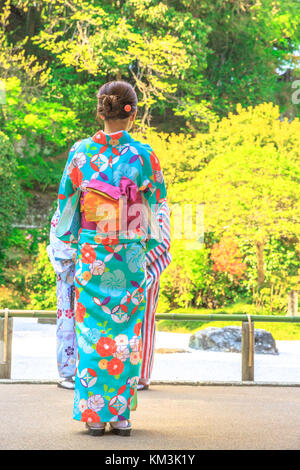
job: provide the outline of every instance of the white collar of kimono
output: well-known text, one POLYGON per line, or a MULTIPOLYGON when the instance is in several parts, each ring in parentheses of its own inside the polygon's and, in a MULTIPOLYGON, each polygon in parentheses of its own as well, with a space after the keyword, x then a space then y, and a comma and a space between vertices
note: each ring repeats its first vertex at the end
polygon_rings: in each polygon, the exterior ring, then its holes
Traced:
POLYGON ((104 145, 111 145, 115 146, 120 144, 124 144, 128 143, 133 142, 134 139, 131 136, 127 131, 123 130, 112 133, 111 134, 105 133, 101 130, 99 130, 92 138, 93 141, 104 145))

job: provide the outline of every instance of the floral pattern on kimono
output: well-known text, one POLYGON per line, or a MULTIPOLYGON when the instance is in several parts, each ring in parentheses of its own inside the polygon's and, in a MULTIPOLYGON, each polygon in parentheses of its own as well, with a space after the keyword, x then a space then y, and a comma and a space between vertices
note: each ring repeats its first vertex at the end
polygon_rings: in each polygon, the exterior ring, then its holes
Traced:
MULTIPOLYGON (((131 410, 136 408, 137 386, 142 356, 141 328, 146 306, 145 294, 146 290, 145 257, 146 250, 156 246, 160 243, 159 238, 153 238, 151 231, 148 227, 146 232, 139 229, 112 234, 82 227, 75 233, 67 232, 59 236, 63 241, 77 247, 77 254, 75 270, 75 318, 78 349, 78 361, 75 382, 75 393, 73 413, 74 419, 87 422, 108 422, 129 419, 131 410)), ((129 133, 122 131, 109 135, 99 130, 94 136, 77 142, 71 149, 61 182, 58 196, 61 218, 70 199, 78 191, 83 194, 93 178, 118 187, 122 178, 126 177, 136 184, 148 203, 152 216, 156 217, 160 206, 166 197, 166 190, 159 162, 153 150, 147 145, 133 139, 129 133)), ((81 209, 84 210, 81 197, 81 209)))
POLYGON ((59 219, 59 210, 57 209, 52 218, 50 232, 50 245, 48 245, 47 250, 49 257, 56 275, 57 312, 56 333, 56 353, 58 373, 61 378, 71 377, 75 375, 77 355, 77 345, 75 329, 75 313, 72 299, 74 296, 74 284, 75 266, 72 258, 76 251, 65 244, 55 236, 55 228, 59 219))

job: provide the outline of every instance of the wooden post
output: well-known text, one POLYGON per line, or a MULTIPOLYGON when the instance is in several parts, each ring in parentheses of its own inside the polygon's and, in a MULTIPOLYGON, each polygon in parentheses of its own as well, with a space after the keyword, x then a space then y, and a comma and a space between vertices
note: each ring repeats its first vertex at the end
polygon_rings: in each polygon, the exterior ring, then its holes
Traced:
POLYGON ((298 292, 294 290, 291 290, 288 295, 288 308, 287 315, 290 316, 297 316, 298 310, 298 292))
POLYGON ((11 379, 11 371, 12 349, 13 324, 13 318, 8 318, 8 308, 6 310, 4 318, 0 318, 0 379, 11 379))
POLYGON ((254 325, 251 319, 250 321, 242 323, 242 342, 241 346, 242 356, 242 381, 254 381, 254 347, 255 343, 254 338, 254 325))

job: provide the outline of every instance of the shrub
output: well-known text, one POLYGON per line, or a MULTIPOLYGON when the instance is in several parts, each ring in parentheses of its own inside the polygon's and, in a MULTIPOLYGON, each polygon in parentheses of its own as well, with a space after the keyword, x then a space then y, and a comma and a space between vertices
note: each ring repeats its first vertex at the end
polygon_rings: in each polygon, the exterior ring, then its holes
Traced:
POLYGON ((228 304, 236 300, 245 293, 245 289, 236 280, 232 275, 222 272, 213 271, 213 262, 210 256, 211 252, 211 248, 203 246, 201 249, 191 250, 186 248, 184 242, 180 241, 172 244, 171 252, 173 257, 171 264, 161 278, 161 304, 169 309, 177 308, 198 307, 217 308, 228 304))
POLYGON ((26 308, 26 297, 25 297, 21 294, 19 290, 9 287, 2 285, 0 287, 0 308, 2 309, 6 308, 13 309, 22 309, 26 308))
POLYGON ((6 101, 6 119, 2 119, 0 114, 0 126, 13 142, 18 163, 10 166, 16 176, 22 180, 23 185, 30 188, 38 185, 45 188, 50 185, 57 184, 63 169, 64 161, 54 160, 53 158, 65 150, 67 146, 78 139, 77 128, 78 120, 73 110, 62 105, 61 100, 53 101, 47 94, 46 90, 42 93, 38 90, 38 96, 30 96, 25 91, 25 86, 18 77, 13 76, 5 79, 6 101))
POLYGON ((262 286, 257 287, 257 279, 256 256, 255 250, 249 242, 240 241, 240 245, 244 261, 247 265, 247 276, 241 282, 247 293, 248 298, 252 300, 254 304, 270 312, 279 311, 284 314, 287 309, 287 300, 288 292, 292 289, 299 290, 299 277, 298 273, 299 265, 299 257, 297 244, 292 240, 282 238, 278 239, 271 237, 264 247, 265 271, 265 280, 262 286))
POLYGON ((6 135, 0 131, 0 187, 5 190, 1 190, 0 207, 0 257, 3 257, 3 245, 11 230, 12 223, 22 219, 24 215, 26 206, 20 183, 15 176, 17 165, 16 158, 13 147, 6 135))
POLYGON ((222 272, 228 274, 231 278, 237 282, 243 275, 247 268, 246 264, 242 262, 242 255, 239 249, 238 245, 235 240, 230 237, 224 236, 219 243, 215 243, 212 247, 211 254, 211 258, 214 263, 212 269, 217 272, 222 272))
POLYGON ((30 308, 37 309, 56 309, 56 276, 48 256, 46 249, 46 243, 44 242, 39 245, 38 255, 34 264, 32 272, 27 277, 26 281, 27 287, 30 292, 30 308))

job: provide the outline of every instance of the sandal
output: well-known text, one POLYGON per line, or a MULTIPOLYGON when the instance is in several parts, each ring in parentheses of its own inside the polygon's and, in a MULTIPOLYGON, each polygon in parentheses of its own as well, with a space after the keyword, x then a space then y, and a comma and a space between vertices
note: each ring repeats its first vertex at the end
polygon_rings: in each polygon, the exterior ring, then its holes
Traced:
POLYGON ((110 422, 110 426, 113 433, 120 436, 130 436, 132 428, 131 429, 131 424, 129 420, 127 421, 126 419, 127 423, 127 426, 124 427, 120 427, 120 423, 124 423, 124 421, 112 422, 110 422))
POLYGON ((75 389, 75 379, 74 381, 73 377, 67 377, 58 382, 57 385, 58 387, 66 389, 73 390, 75 389))
POLYGON ((88 433, 93 436, 100 436, 104 435, 105 431, 106 423, 90 423, 86 422, 86 426, 88 430, 88 433))
POLYGON ((138 391, 143 390, 147 390, 149 389, 149 385, 147 384, 148 385, 141 383, 140 382, 137 386, 137 389, 138 391))
POLYGON ((140 379, 137 385, 137 390, 148 390, 150 385, 150 380, 144 379, 140 379))

